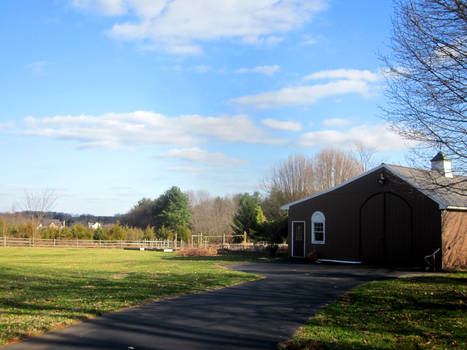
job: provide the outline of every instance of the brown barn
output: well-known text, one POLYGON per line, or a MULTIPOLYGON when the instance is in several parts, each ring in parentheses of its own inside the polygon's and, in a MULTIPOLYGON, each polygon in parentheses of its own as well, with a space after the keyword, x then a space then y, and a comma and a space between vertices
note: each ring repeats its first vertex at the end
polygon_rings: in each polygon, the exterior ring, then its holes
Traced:
POLYGON ((353 179, 334 188, 288 204, 281 208, 289 211, 289 253, 290 257, 303 258, 316 251, 318 258, 351 262, 360 262, 375 265, 402 266, 424 266, 424 257, 441 248, 440 252, 436 254, 438 268, 453 269, 467 264, 467 177, 453 175, 451 171, 451 162, 441 151, 432 161, 432 170, 424 170, 387 164, 383 164, 353 179))

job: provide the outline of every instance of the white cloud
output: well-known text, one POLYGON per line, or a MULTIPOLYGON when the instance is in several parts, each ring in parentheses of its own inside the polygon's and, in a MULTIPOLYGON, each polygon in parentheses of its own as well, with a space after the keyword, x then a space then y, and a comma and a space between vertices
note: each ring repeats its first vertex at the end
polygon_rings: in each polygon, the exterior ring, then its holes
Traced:
POLYGON ((302 126, 301 123, 297 122, 289 121, 281 121, 270 118, 266 118, 261 121, 263 124, 271 128, 276 129, 288 131, 298 131, 302 130, 302 126))
POLYGON ((181 172, 195 174, 206 171, 208 169, 204 168, 203 168, 191 166, 185 165, 187 166, 172 166, 167 168, 167 170, 175 172, 181 172))
POLYGON ((211 153, 205 150, 201 149, 197 147, 192 148, 172 149, 167 152, 163 157, 174 159, 186 161, 199 163, 211 166, 223 166, 221 167, 232 166, 243 162, 245 161, 237 158, 232 158, 222 153, 218 152, 211 153))
POLYGON ((35 73, 42 73, 45 69, 47 66, 51 64, 51 62, 47 61, 39 61, 28 64, 27 64, 24 66, 26 69, 31 71, 35 73))
POLYGON ((212 69, 210 66, 204 65, 198 65, 194 67, 195 72, 200 73, 206 73, 212 69))
POLYGON ((365 81, 343 80, 329 83, 303 86, 287 87, 277 91, 265 92, 254 95, 248 95, 230 100, 231 103, 241 106, 248 106, 260 109, 278 108, 288 106, 300 106, 309 105, 320 99, 332 96, 354 93, 367 97, 371 95, 372 87, 365 81))
POLYGON ((4 123, 0 123, 0 130, 13 127, 14 125, 14 123, 12 122, 6 122, 4 123))
POLYGON ((379 151, 391 151, 404 150, 414 145, 401 138, 401 136, 390 130, 388 123, 380 125, 363 125, 357 126, 345 131, 331 130, 316 131, 303 134, 299 141, 299 145, 303 147, 328 147, 332 146, 349 149, 353 146, 356 141, 359 141, 366 145, 369 149, 373 149, 379 151))
POLYGON ((323 120, 322 124, 326 126, 341 127, 346 126, 352 123, 350 120, 341 118, 329 118, 331 119, 327 119, 323 120))
POLYGON ((87 10, 91 10, 107 16, 113 16, 125 14, 127 10, 126 1, 122 0, 73 0, 71 5, 77 8, 87 10))
POLYGON ((306 35, 304 38, 304 41, 301 43, 304 45, 313 45, 317 43, 317 39, 314 37, 310 35, 306 35))
POLYGON ((377 82, 382 79, 382 75, 378 73, 374 73, 368 70, 343 69, 339 69, 335 70, 328 70, 316 72, 306 76, 302 79, 305 81, 324 79, 340 79, 357 80, 361 80, 371 82, 377 82))
POLYGON ((253 123, 247 115, 223 116, 213 117, 196 115, 184 115, 176 117, 167 117, 161 114, 145 111, 138 111, 130 113, 111 113, 98 116, 87 115, 73 116, 57 116, 40 119, 29 117, 25 120, 26 129, 20 132, 23 134, 73 140, 77 141, 81 147, 94 147, 119 148, 145 144, 171 145, 178 147, 188 147, 206 142, 211 138, 227 142, 238 142, 252 144, 283 144, 287 141, 269 136, 266 131, 253 123))
POLYGON ((268 66, 266 65, 264 66, 257 66, 253 68, 241 68, 236 70, 235 72, 238 73, 258 73, 268 75, 272 75, 281 69, 279 65, 272 65, 268 66))
POLYGON ((281 35, 312 19, 314 15, 327 7, 327 0, 257 0, 253 1, 233 0, 205 0, 201 1, 181 0, 73 0, 72 5, 77 8, 91 10, 104 15, 120 15, 127 14, 134 15, 131 21, 126 19, 113 25, 108 32, 112 37, 123 40, 131 40, 151 42, 164 48, 169 52, 182 54, 201 53, 201 42, 217 40, 224 38, 235 38, 247 43, 254 44, 263 43, 270 45, 282 40, 281 35))
POLYGON ((376 83, 381 79, 381 74, 377 73, 373 73, 367 70, 337 69, 339 70, 320 71, 306 76, 302 80, 306 81, 322 79, 332 80, 324 83, 309 85, 302 85, 286 87, 276 91, 263 92, 258 94, 242 96, 237 98, 232 99, 228 102, 241 106, 247 106, 260 109, 278 108, 288 106, 304 106, 312 104, 321 99, 332 96, 336 96, 354 93, 362 95, 364 97, 369 97, 379 92, 382 87, 376 83))
POLYGON ((181 64, 175 64, 177 65, 167 66, 162 66, 161 69, 165 71, 186 72, 195 72, 201 74, 206 73, 211 71, 216 72, 221 72, 218 70, 214 70, 212 66, 206 65, 186 66, 179 65, 181 64))

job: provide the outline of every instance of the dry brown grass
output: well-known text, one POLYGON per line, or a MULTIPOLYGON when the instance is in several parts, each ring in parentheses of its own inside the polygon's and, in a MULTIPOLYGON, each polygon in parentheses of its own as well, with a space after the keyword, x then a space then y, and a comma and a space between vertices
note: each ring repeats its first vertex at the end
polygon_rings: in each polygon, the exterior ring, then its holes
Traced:
POLYGON ((180 250, 175 253, 179 256, 186 257, 207 256, 216 256, 218 252, 217 253, 217 248, 211 247, 207 248, 189 248, 180 250))

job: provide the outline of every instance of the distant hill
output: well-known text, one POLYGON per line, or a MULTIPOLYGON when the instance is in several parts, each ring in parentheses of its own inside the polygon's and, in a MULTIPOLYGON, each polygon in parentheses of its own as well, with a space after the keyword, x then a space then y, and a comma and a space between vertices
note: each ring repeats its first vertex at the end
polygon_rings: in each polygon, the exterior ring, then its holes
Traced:
MULTIPOLYGON (((118 219, 120 215, 112 216, 97 216, 89 214, 74 215, 66 213, 60 212, 47 212, 44 216, 45 219, 55 219, 61 221, 65 221, 67 227, 80 223, 86 226, 88 225, 88 222, 98 222, 104 225, 114 224, 118 219)), ((22 211, 14 214, 8 213, 0 213, 1 216, 7 216, 18 215, 26 217, 30 216, 31 212, 26 211, 22 211)))

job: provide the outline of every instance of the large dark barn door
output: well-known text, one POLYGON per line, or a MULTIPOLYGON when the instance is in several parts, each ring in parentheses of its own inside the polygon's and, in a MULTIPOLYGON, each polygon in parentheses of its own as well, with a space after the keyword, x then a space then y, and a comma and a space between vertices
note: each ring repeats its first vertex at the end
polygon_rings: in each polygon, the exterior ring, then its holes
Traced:
POLYGON ((386 262, 391 265, 396 266, 407 266, 410 264, 412 240, 412 209, 405 200, 391 193, 385 193, 385 199, 386 203, 385 208, 386 216, 385 220, 386 224, 386 240, 386 262))
POLYGON ((360 238, 361 242, 360 248, 361 260, 367 263, 376 264, 380 264, 384 263, 384 222, 383 218, 384 208, 384 198, 383 194, 378 194, 368 199, 362 207, 360 211, 361 223, 361 234, 360 238))
POLYGON ((292 256, 297 257, 304 257, 305 253, 304 251, 305 235, 305 223, 303 222, 293 222, 293 228, 292 226, 293 237, 292 256))
POLYGON ((412 242, 412 209, 406 201, 397 195, 390 193, 379 193, 368 198, 360 210, 360 257, 363 262, 374 264, 386 264, 394 266, 407 266, 410 262, 412 242))

